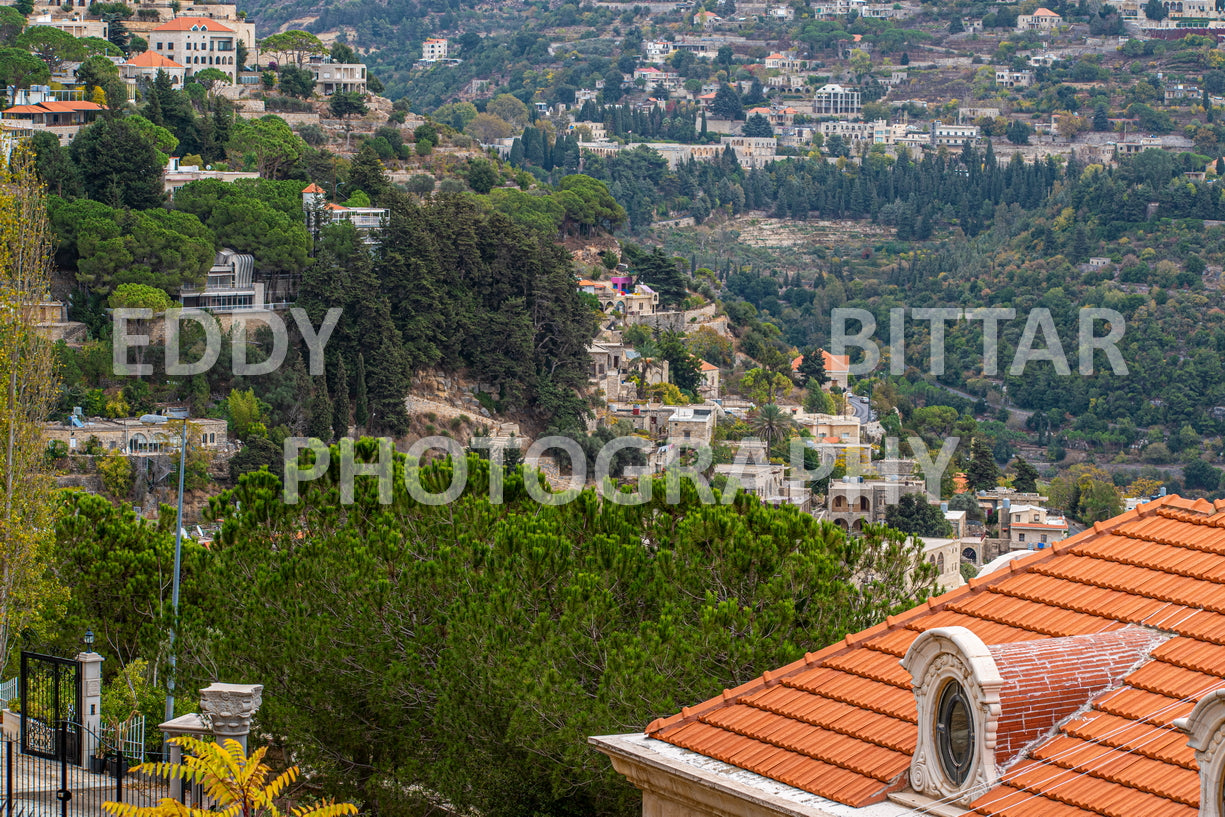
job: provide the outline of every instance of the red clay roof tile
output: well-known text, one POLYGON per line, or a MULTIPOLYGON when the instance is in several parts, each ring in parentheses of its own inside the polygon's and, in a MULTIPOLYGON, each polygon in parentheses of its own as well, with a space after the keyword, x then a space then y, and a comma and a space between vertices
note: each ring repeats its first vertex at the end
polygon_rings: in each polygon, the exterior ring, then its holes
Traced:
MULTIPOLYGON (((908 675, 898 662, 920 632, 939 627, 966 626, 997 653, 1025 655, 1024 643, 1039 651, 1051 638, 1111 632, 1136 624, 1174 636, 1130 667, 1119 685, 1090 698, 1086 709, 1031 745, 1031 753, 1005 769, 1002 781, 973 804, 972 812, 993 817, 1136 817, 1196 817, 1199 789, 1194 754, 1172 722, 1189 714, 1197 698, 1225 684, 1225 520, 1225 506, 1170 496, 1126 513, 947 594, 697 706, 650 724, 649 735, 853 807, 879 801, 904 784, 917 733, 915 704, 908 675)), ((1047 699, 1053 708, 1064 695, 1072 705, 1074 693, 1056 688, 1047 699)))

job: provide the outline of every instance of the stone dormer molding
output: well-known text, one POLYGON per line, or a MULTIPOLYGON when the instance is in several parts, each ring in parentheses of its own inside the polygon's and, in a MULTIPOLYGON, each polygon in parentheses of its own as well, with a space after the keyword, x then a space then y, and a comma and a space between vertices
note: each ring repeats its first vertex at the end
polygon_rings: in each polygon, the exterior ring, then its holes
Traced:
MULTIPOLYGON (((960 627, 935 628, 917 636, 901 663, 911 674, 918 715, 918 736, 910 771, 911 786, 920 794, 966 806, 998 782, 1003 771, 1024 756, 1035 743, 1049 738, 1064 721, 1084 710, 1095 696, 1117 687, 1126 675, 1149 658, 1150 651, 1170 636, 1140 627, 1130 626, 1102 633, 1022 641, 988 646, 970 630, 960 627), (941 733, 949 728, 940 718, 948 713, 948 692, 955 682, 964 694, 959 697, 970 716, 971 751, 968 768, 956 767, 960 775, 949 774, 948 754, 941 749, 941 733)), ((963 719, 959 733, 965 746, 963 719)), ((1215 778, 1220 800, 1220 773, 1215 778)), ((1220 719, 1225 722, 1225 702, 1220 719)))
POLYGON ((1199 768, 1200 790, 1200 802, 1199 817, 1225 817, 1225 740, 1225 690, 1218 689, 1205 695, 1196 705, 1189 716, 1175 721, 1174 725, 1189 734, 1188 745, 1195 750, 1195 756, 1199 768))
POLYGON ((910 785, 918 792, 930 797, 967 805, 999 779, 995 761, 996 729, 1000 713, 1000 691, 1004 681, 987 645, 969 629, 962 627, 944 627, 926 631, 914 641, 901 662, 911 675, 918 713, 918 738, 910 769, 910 785), (937 729, 938 709, 943 694, 954 682, 964 691, 971 719, 970 730, 973 739, 969 767, 962 781, 955 780, 947 774, 941 761, 937 729))

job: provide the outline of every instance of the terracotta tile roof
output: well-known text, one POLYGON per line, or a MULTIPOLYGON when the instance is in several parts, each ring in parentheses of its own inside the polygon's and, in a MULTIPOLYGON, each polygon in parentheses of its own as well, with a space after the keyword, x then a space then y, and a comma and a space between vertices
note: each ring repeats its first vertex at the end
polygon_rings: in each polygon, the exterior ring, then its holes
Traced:
MULTIPOLYGON (((840 373, 845 373, 849 372, 849 356, 845 355, 833 355, 822 349, 824 367, 827 374, 840 373)), ((791 365, 793 371, 798 369, 803 361, 803 354, 793 359, 791 365)))
POLYGON ((212 19, 200 17, 177 17, 152 29, 158 32, 189 31, 195 28, 212 32, 234 32, 232 29, 212 19))
POLYGON ((312 183, 301 191, 304 194, 308 193, 315 194, 326 194, 326 191, 315 183, 312 183))
POLYGON ((27 105, 13 106, 4 110, 3 114, 35 114, 58 113, 69 113, 77 111, 101 111, 104 107, 96 103, 84 101, 57 101, 47 100, 34 105, 27 105))
POLYGON ((709 371, 719 371, 719 367, 712 364, 704 360, 700 360, 700 370, 704 372, 709 371))
POLYGON ((51 112, 96 111, 103 110, 103 106, 93 102, 76 100, 74 101, 56 101, 49 100, 39 103, 38 107, 51 112))
POLYGON ((158 68, 183 68, 186 67, 154 51, 149 50, 130 58, 126 63, 126 65, 137 67, 158 68))
POLYGON ((1013 751, 1032 734, 1037 736, 1015 762, 1005 767, 1000 783, 974 802, 967 813, 995 817, 1196 816, 1199 802, 1198 768, 1186 734, 1171 725, 1208 692, 1225 687, 1225 504, 1167 496, 1043 550, 1012 561, 1009 566, 799 660, 646 728, 647 735, 856 808, 883 800, 891 792, 904 788, 917 737, 917 714, 910 678, 899 662, 919 633, 939 627, 966 626, 986 644, 1001 667, 1035 659, 1046 662, 1054 689, 1061 686, 1058 675, 1089 654, 1100 655, 1094 639, 1125 645, 1132 632, 1167 640, 1130 665, 1126 649, 1104 663, 1096 680, 1067 681, 1095 697, 1079 703, 1081 714, 1067 721, 1067 709, 1047 712, 1042 723, 1023 726, 1009 719, 1007 689, 1002 694, 1001 728, 1013 751))

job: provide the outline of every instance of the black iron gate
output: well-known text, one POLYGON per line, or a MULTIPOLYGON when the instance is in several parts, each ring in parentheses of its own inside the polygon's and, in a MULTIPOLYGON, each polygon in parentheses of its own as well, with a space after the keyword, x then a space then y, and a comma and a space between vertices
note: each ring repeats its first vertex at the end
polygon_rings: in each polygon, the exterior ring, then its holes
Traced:
POLYGON ((64 758, 79 765, 81 752, 81 691, 80 666, 77 660, 22 651, 19 682, 21 717, 20 745, 22 753, 54 760, 64 758))
MULTIPOLYGON (((99 737, 83 730, 95 751, 86 766, 79 765, 63 753, 56 759, 21 753, 19 741, 4 741, 1 747, 3 767, 0 777, 0 817, 108 817, 104 803, 112 802, 148 807, 155 805, 163 798, 174 794, 168 781, 129 770, 138 760, 124 757, 121 751, 102 742, 99 737)), ((58 729, 66 734, 75 725, 65 722, 58 729)), ((61 739, 58 744, 63 750, 69 741, 61 739)))

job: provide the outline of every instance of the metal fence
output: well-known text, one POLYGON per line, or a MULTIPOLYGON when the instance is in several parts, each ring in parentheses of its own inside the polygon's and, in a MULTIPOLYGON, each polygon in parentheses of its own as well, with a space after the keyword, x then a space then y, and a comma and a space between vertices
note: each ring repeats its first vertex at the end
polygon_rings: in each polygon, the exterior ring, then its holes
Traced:
POLYGON ((100 735, 103 744, 115 747, 122 752, 125 757, 137 763, 145 762, 146 758, 146 717, 138 714, 119 724, 103 724, 100 735))
MULTIPOLYGON (((67 753, 68 741, 62 737, 56 743, 60 749, 55 759, 22 753, 19 741, 3 740, 3 774, 0 780, 0 817, 104 817, 103 803, 116 802, 142 806, 154 806, 161 799, 172 795, 170 781, 130 771, 137 761, 98 739, 98 749, 85 766, 79 765, 78 758, 67 753)), ((64 737, 78 725, 61 723, 59 727, 64 737)), ((86 741, 94 737, 85 730, 86 741)))

